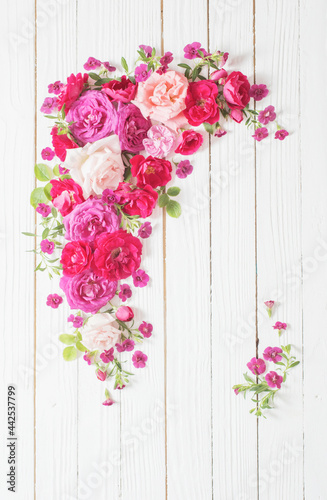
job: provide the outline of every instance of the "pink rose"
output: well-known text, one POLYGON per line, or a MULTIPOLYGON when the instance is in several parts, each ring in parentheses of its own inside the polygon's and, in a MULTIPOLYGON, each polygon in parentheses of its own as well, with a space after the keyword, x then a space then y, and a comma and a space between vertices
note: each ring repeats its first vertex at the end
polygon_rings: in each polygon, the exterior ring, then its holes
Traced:
POLYGON ((188 81, 184 75, 175 71, 168 71, 161 75, 155 72, 144 82, 139 83, 138 90, 134 102, 135 105, 139 107, 144 116, 163 123, 174 130, 181 126, 185 122, 185 118, 182 113, 185 108, 185 98, 187 93, 188 81))
POLYGON ((117 342, 120 342, 121 335, 116 325, 113 317, 107 313, 99 313, 89 318, 85 326, 82 330, 82 342, 89 351, 98 350, 101 352, 106 351, 114 347, 117 342))
POLYGON ((85 201, 84 200, 82 190, 80 186, 72 179, 54 179, 50 181, 52 187, 50 193, 52 200, 53 205, 58 209, 62 216, 65 216, 71 212, 76 204, 79 204, 85 201))
POLYGON ((138 188, 135 186, 125 182, 119 184, 118 188, 115 192, 115 195, 119 198, 118 203, 123 206, 122 211, 129 215, 139 215, 140 217, 145 218, 151 215, 154 208, 155 208, 158 197, 158 193, 150 186, 146 185, 142 188, 138 188))
POLYGON ((123 181, 123 176, 125 168, 121 158, 121 151, 118 137, 115 135, 104 138, 91 144, 87 144, 82 148, 73 149, 67 150, 67 157, 64 166, 69 169, 72 177, 83 189, 84 196, 87 198, 92 195, 101 195, 105 189, 116 189, 119 183, 123 181))
POLYGON ((200 80, 189 84, 189 86, 186 98, 186 108, 184 112, 188 122, 189 123, 194 126, 198 126, 205 122, 211 124, 218 122, 219 118, 219 109, 216 101, 218 97, 218 89, 217 84, 210 80, 200 80))
POLYGON ((128 306, 121 306, 117 309, 116 314, 116 316, 118 320, 125 322, 127 322, 131 321, 134 317, 134 313, 132 309, 128 306))
POLYGON ((249 89, 250 91, 250 85, 247 77, 240 72, 232 72, 228 77, 224 86, 223 94, 230 109, 244 109, 250 100, 249 89))
POLYGON ((92 259, 92 250, 90 245, 88 242, 80 241, 75 241, 66 244, 62 251, 60 263, 62 264, 64 276, 73 276, 86 270, 90 267, 92 259))
POLYGON ((175 152, 182 155, 190 155, 196 152, 201 146, 203 142, 203 137, 200 133, 193 130, 187 130, 182 133, 180 138, 180 142, 175 152))
POLYGON ((154 189, 160 186, 165 186, 171 179, 171 175, 172 167, 170 162, 166 160, 152 157, 152 156, 145 157, 141 155, 137 155, 130 159, 131 166, 131 170, 133 177, 137 178, 137 186, 142 187, 149 185, 154 189))
POLYGON ((117 80, 113 80, 107 83, 102 86, 102 90, 107 94, 110 100, 119 102, 128 103, 134 99, 136 92, 137 88, 137 84, 135 84, 124 75, 121 77, 121 81, 117 80))
POLYGON ((218 81, 223 78, 225 79, 228 75, 228 74, 225 69, 220 69, 215 71, 210 75, 209 79, 214 81, 218 81))
POLYGON ((175 134, 166 127, 162 125, 155 125, 150 128, 147 133, 147 138, 143 139, 143 144, 147 154, 158 158, 162 158, 166 157, 173 148, 175 144, 175 140, 176 138, 175 134))

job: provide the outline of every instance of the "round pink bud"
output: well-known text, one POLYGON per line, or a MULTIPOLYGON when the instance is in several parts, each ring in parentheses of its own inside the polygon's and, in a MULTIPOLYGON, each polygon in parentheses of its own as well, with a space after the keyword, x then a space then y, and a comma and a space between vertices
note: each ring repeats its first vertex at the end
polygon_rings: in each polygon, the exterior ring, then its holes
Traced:
POLYGON ((128 306, 120 306, 116 312, 116 316, 118 320, 125 322, 131 321, 134 317, 134 313, 132 309, 128 306))

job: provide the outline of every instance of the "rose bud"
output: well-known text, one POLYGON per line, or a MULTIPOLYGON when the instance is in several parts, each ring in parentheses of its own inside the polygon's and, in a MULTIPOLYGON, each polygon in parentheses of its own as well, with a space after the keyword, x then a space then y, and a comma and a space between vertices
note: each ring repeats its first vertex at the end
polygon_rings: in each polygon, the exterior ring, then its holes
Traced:
POLYGON ((99 368, 96 373, 97 374, 97 378, 101 381, 105 381, 107 377, 107 372, 105 371, 101 371, 99 368))
POLYGON ((126 322, 131 321, 134 317, 134 313, 132 309, 128 306, 120 306, 116 312, 116 318, 121 321, 126 322))

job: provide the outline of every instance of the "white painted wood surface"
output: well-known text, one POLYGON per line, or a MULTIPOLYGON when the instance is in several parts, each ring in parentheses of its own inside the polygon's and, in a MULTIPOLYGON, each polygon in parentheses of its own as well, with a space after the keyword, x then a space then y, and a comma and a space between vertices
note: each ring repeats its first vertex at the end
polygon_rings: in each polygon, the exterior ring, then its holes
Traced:
POLYGON ((327 6, 323 0, 207 0, 142 0, 96 0, 11 0, 1 6, 2 95, 1 229, 2 289, 1 409, 0 498, 26 500, 258 500, 327 500, 325 473, 327 442, 326 361, 327 251, 327 204, 325 67, 327 6), (43 147, 49 144, 47 122, 38 112, 49 82, 79 70, 89 55, 118 64, 122 54, 132 62, 137 45, 143 43, 174 52, 176 65, 183 56, 183 46, 195 40, 230 53, 229 68, 245 72, 252 82, 268 84, 271 92, 266 104, 275 104, 282 125, 291 132, 284 144, 270 139, 254 145, 247 129, 229 123, 227 137, 210 142, 194 159, 194 174, 180 183, 184 214, 178 221, 165 219, 158 210, 154 217, 154 234, 146 243, 144 267, 152 277, 151 285, 133 296, 139 317, 154 323, 155 333, 145 346, 150 362, 128 389, 115 396, 119 403, 108 409, 99 405, 102 388, 85 363, 64 363, 57 335, 66 329, 67 308, 52 312, 44 304, 51 285, 45 276, 33 275, 33 255, 25 252, 32 243, 20 233, 34 230, 34 215, 27 202, 34 184, 33 165, 43 147), (268 419, 258 421, 247 413, 251 404, 234 395, 230 386, 240 381, 246 362, 256 353, 256 338, 259 352, 275 339, 262 302, 270 298, 280 302, 273 318, 290 324, 286 337, 303 363, 294 370, 268 419), (18 479, 16 495, 7 493, 6 394, 8 383, 17 386, 18 479))

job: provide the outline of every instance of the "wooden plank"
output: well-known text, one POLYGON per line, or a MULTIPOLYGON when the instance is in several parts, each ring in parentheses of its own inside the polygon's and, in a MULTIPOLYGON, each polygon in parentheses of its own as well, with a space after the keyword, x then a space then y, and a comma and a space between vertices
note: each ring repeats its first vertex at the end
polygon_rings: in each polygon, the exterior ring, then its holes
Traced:
MULTIPOLYGON (((211 163, 212 220, 212 344, 213 452, 213 486, 215 499, 255 499, 257 494, 257 431, 255 418, 247 412, 253 403, 244 401, 241 396, 236 397, 231 387, 242 382, 246 364, 255 353, 255 212, 255 180, 253 139, 244 125, 237 125, 232 122, 225 125, 227 135, 212 140, 211 163)), ((252 29, 253 17, 252 0, 242 2, 210 3, 210 48, 230 52, 229 60, 226 66, 227 71, 241 71, 253 82, 253 48, 252 29)))
MULTIPOLYGON (((50 282, 46 273, 37 273, 36 344, 36 486, 36 498, 42 498, 70 500, 77 497, 77 448, 78 444, 77 421, 77 363, 66 363, 62 357, 62 347, 57 336, 67 330, 68 305, 61 306, 55 311, 46 306, 46 298, 49 293, 61 293, 57 280, 50 282)), ((66 77, 76 70, 76 2, 51 4, 37 3, 37 156, 37 161, 41 160, 41 151, 44 147, 51 146, 49 120, 43 118, 39 110, 48 92, 48 84, 57 80, 65 81, 66 77)))
MULTIPOLYGON (((165 499, 165 456, 164 387, 163 366, 164 358, 162 230, 160 212, 158 209, 153 216, 153 235, 144 244, 144 256, 141 267, 151 275, 151 283, 147 288, 135 290, 129 305, 136 310, 136 325, 145 320, 154 324, 154 335, 141 348, 148 356, 148 367, 143 370, 137 370, 129 364, 130 371, 136 372, 130 386, 120 392, 116 390, 112 394, 118 403, 109 408, 101 406, 103 386, 90 374, 90 370, 83 366, 80 372, 79 433, 85 437, 79 444, 79 467, 81 481, 89 475, 96 472, 97 465, 101 474, 102 464, 108 464, 109 473, 105 474, 98 487, 94 488, 92 498, 99 500, 108 498, 108 491, 113 498, 143 500, 156 498, 165 499), (92 412, 90 416, 88 392, 97 394, 92 399, 92 412), (91 439, 95 446, 90 450, 89 443, 91 439)), ((90 10, 88 3, 80 3, 78 11, 78 61, 80 69, 90 55, 105 61, 109 60, 115 66, 120 67, 120 60, 123 55, 129 63, 133 64, 137 57, 138 44, 150 44, 160 48, 160 0, 143 2, 143 8, 131 0, 123 2, 107 1, 97 1, 97 10, 90 10), (115 29, 109 28, 106 21, 99 23, 99 19, 110 20, 115 29), (91 30, 92 37, 85 37, 85 32, 91 30), (124 35, 117 38, 117 32, 124 35)))
POLYGON ((21 234, 22 231, 34 232, 34 217, 33 210, 29 208, 29 191, 33 190, 34 180, 32 167, 34 159, 34 54, 33 31, 30 35, 26 31, 27 20, 34 26, 34 2, 29 0, 23 3, 14 1, 2 6, 0 23, 2 55, 6 76, 1 79, 2 110, 0 124, 2 142, 1 155, 1 194, 0 198, 1 222, 0 255, 2 268, 1 273, 1 302, 2 334, 0 359, 1 367, 1 386, 0 390, 1 408, 0 416, 1 436, 0 472, 2 479, 0 485, 0 497, 4 499, 11 498, 16 495, 22 499, 32 498, 34 489, 34 381, 33 372, 34 350, 34 292, 33 254, 25 252, 34 246, 34 240, 21 234), (10 464, 8 464, 9 444, 7 393, 8 385, 14 385, 16 389, 16 461, 15 465, 16 483, 15 494, 7 490, 11 485, 7 483, 10 464))
MULTIPOLYGON (((168 421, 167 432, 168 498, 172 500, 185 498, 197 500, 211 498, 212 494, 211 461, 211 408, 210 323, 210 240, 208 207, 203 208, 203 199, 207 200, 209 196, 209 156, 208 141, 205 137, 205 143, 201 150, 194 157, 194 170, 191 176, 185 180, 176 178, 173 184, 183 188, 179 197, 183 212, 179 219, 172 219, 167 215, 166 257, 167 281, 167 400, 174 408, 172 416, 168 421)), ((207 19, 207 1, 177 2, 165 0, 163 8, 164 22, 164 50, 173 52, 175 57, 173 68, 183 59, 185 45, 196 40, 200 42, 206 47, 208 34, 207 19)))
MULTIPOLYGON (((326 496, 325 475, 327 440, 326 420, 327 416, 327 405, 325 391, 325 361, 327 353, 327 347, 325 334, 327 293, 326 289, 327 275, 327 236, 326 225, 327 203, 326 196, 327 174, 325 163, 327 148, 324 133, 326 126, 324 118, 326 105, 324 101, 318 113, 314 111, 316 97, 323 94, 327 68, 323 62, 326 55, 327 40, 325 28, 327 16, 327 4, 322 1, 315 2, 315 6, 305 0, 300 3, 301 35, 300 39, 301 77, 300 99, 301 105, 301 157, 302 179, 302 236, 303 258, 302 263, 303 295, 304 389, 304 464, 305 498, 322 499, 326 496), (308 71, 310 66, 315 68, 314 72, 308 71)), ((298 271, 295 277, 298 281, 298 271)))
MULTIPOLYGON (((266 83, 271 92, 263 104, 258 103, 258 110, 269 104, 275 105, 280 123, 292 134, 282 143, 274 139, 275 127, 271 136, 257 145, 257 232, 258 274, 258 310, 262 320, 259 325, 259 355, 268 346, 279 345, 278 337, 271 328, 276 320, 283 321, 289 324, 288 332, 279 339, 282 344, 291 343, 298 360, 302 357, 302 283, 294 275, 295 269, 301 267, 302 248, 301 241, 301 187, 299 109, 299 9, 297 0, 292 0, 286 3, 256 2, 255 22, 256 26, 256 81, 266 83), (264 308, 263 301, 270 299, 275 300, 279 303, 271 321, 263 312, 264 308)), ((286 498, 294 500, 303 497, 303 449, 302 370, 299 366, 291 374, 280 397, 276 398, 276 411, 271 411, 266 421, 259 420, 259 496, 267 499, 286 498)))

